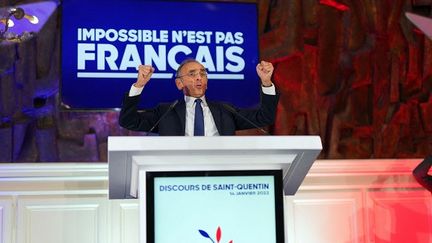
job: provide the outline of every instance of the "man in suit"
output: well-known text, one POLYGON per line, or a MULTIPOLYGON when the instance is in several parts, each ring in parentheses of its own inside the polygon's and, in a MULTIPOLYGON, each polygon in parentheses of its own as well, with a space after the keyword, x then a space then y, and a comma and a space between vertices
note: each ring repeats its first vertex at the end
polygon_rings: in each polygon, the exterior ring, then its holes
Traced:
POLYGON ((149 81, 155 69, 148 65, 140 65, 138 69, 138 77, 136 82, 132 86, 128 94, 125 95, 119 119, 119 122, 121 126, 130 130, 151 132, 155 132, 166 136, 206 136, 235 135, 235 131, 238 130, 254 128, 253 123, 260 127, 273 124, 275 119, 275 114, 279 96, 276 91, 271 78, 274 69, 272 64, 268 62, 262 61, 257 65, 256 70, 261 82, 261 102, 260 106, 254 109, 237 109, 220 102, 213 102, 206 99, 205 94, 208 82, 206 69, 202 64, 193 59, 186 59, 179 67, 176 72, 175 83, 178 89, 183 91, 184 99, 170 104, 160 104, 156 108, 142 112, 137 112, 137 107, 142 92, 145 86, 149 81))
POLYGON ((425 188, 431 192, 432 192, 432 176, 428 174, 429 171, 432 166, 432 155, 429 155, 413 170, 413 174, 415 178, 418 182, 420 184, 425 188))

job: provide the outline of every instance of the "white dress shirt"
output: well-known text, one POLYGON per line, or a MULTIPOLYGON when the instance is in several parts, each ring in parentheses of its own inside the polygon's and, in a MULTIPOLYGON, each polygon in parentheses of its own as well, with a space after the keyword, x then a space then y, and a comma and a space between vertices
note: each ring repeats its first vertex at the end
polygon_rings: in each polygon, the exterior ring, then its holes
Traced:
MULTIPOLYGON (((189 96, 184 96, 186 107, 186 113, 185 132, 185 136, 194 136, 194 127, 195 109, 196 103, 195 101, 197 98, 189 96)), ((219 136, 219 134, 217 128, 210 110, 205 98, 205 95, 200 98, 202 100, 201 105, 202 105, 204 120, 204 136, 219 136)))
MULTIPOLYGON (((188 96, 184 96, 186 107, 185 133, 185 136, 193 136, 194 131, 195 104, 196 106, 195 100, 198 98, 188 96)), ((200 98, 202 101, 202 105, 204 118, 204 122, 205 136, 219 136, 217 128, 210 110, 206 101, 205 96, 200 98)), ((143 87, 139 88, 132 85, 132 86, 129 92, 130 97, 139 95, 143 92, 143 87)), ((267 87, 261 86, 264 94, 271 95, 275 95, 276 91, 274 85, 267 87)))

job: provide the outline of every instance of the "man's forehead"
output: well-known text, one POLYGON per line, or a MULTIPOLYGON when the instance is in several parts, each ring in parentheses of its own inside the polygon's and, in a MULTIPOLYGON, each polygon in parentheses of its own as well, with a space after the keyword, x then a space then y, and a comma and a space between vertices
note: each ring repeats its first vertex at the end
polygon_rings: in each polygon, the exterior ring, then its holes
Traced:
POLYGON ((201 64, 197 62, 191 62, 186 64, 185 64, 183 68, 186 72, 198 70, 205 70, 204 66, 201 64))

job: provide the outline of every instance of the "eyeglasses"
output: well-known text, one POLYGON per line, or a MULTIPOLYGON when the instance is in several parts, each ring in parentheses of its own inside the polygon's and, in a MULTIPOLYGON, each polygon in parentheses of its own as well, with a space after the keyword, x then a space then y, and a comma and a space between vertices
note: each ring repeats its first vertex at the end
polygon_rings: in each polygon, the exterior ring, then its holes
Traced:
POLYGON ((206 78, 208 74, 207 73, 206 71, 192 71, 194 72, 190 72, 184 75, 178 76, 175 78, 181 78, 187 76, 192 78, 196 78, 199 74, 202 78, 206 78))

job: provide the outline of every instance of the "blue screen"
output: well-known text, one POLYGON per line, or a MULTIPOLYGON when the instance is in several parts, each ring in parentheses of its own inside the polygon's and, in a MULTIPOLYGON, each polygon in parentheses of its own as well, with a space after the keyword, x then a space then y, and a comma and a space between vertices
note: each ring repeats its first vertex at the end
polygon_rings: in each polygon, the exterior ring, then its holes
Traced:
POLYGON ((250 3, 224 3, 127 0, 122 1, 106 0, 85 1, 81 0, 70 0, 62 2, 62 56, 61 99, 64 106, 71 109, 112 109, 121 107, 123 96, 136 80, 138 64, 152 65, 155 69, 151 81, 146 85, 141 99, 140 108, 150 108, 162 102, 170 102, 183 96, 182 92, 177 89, 174 81, 175 71, 184 59, 193 58, 202 63, 207 69, 209 82, 206 94, 207 99, 229 102, 239 107, 249 107, 259 104, 259 80, 255 68, 258 62, 257 5, 250 3))

